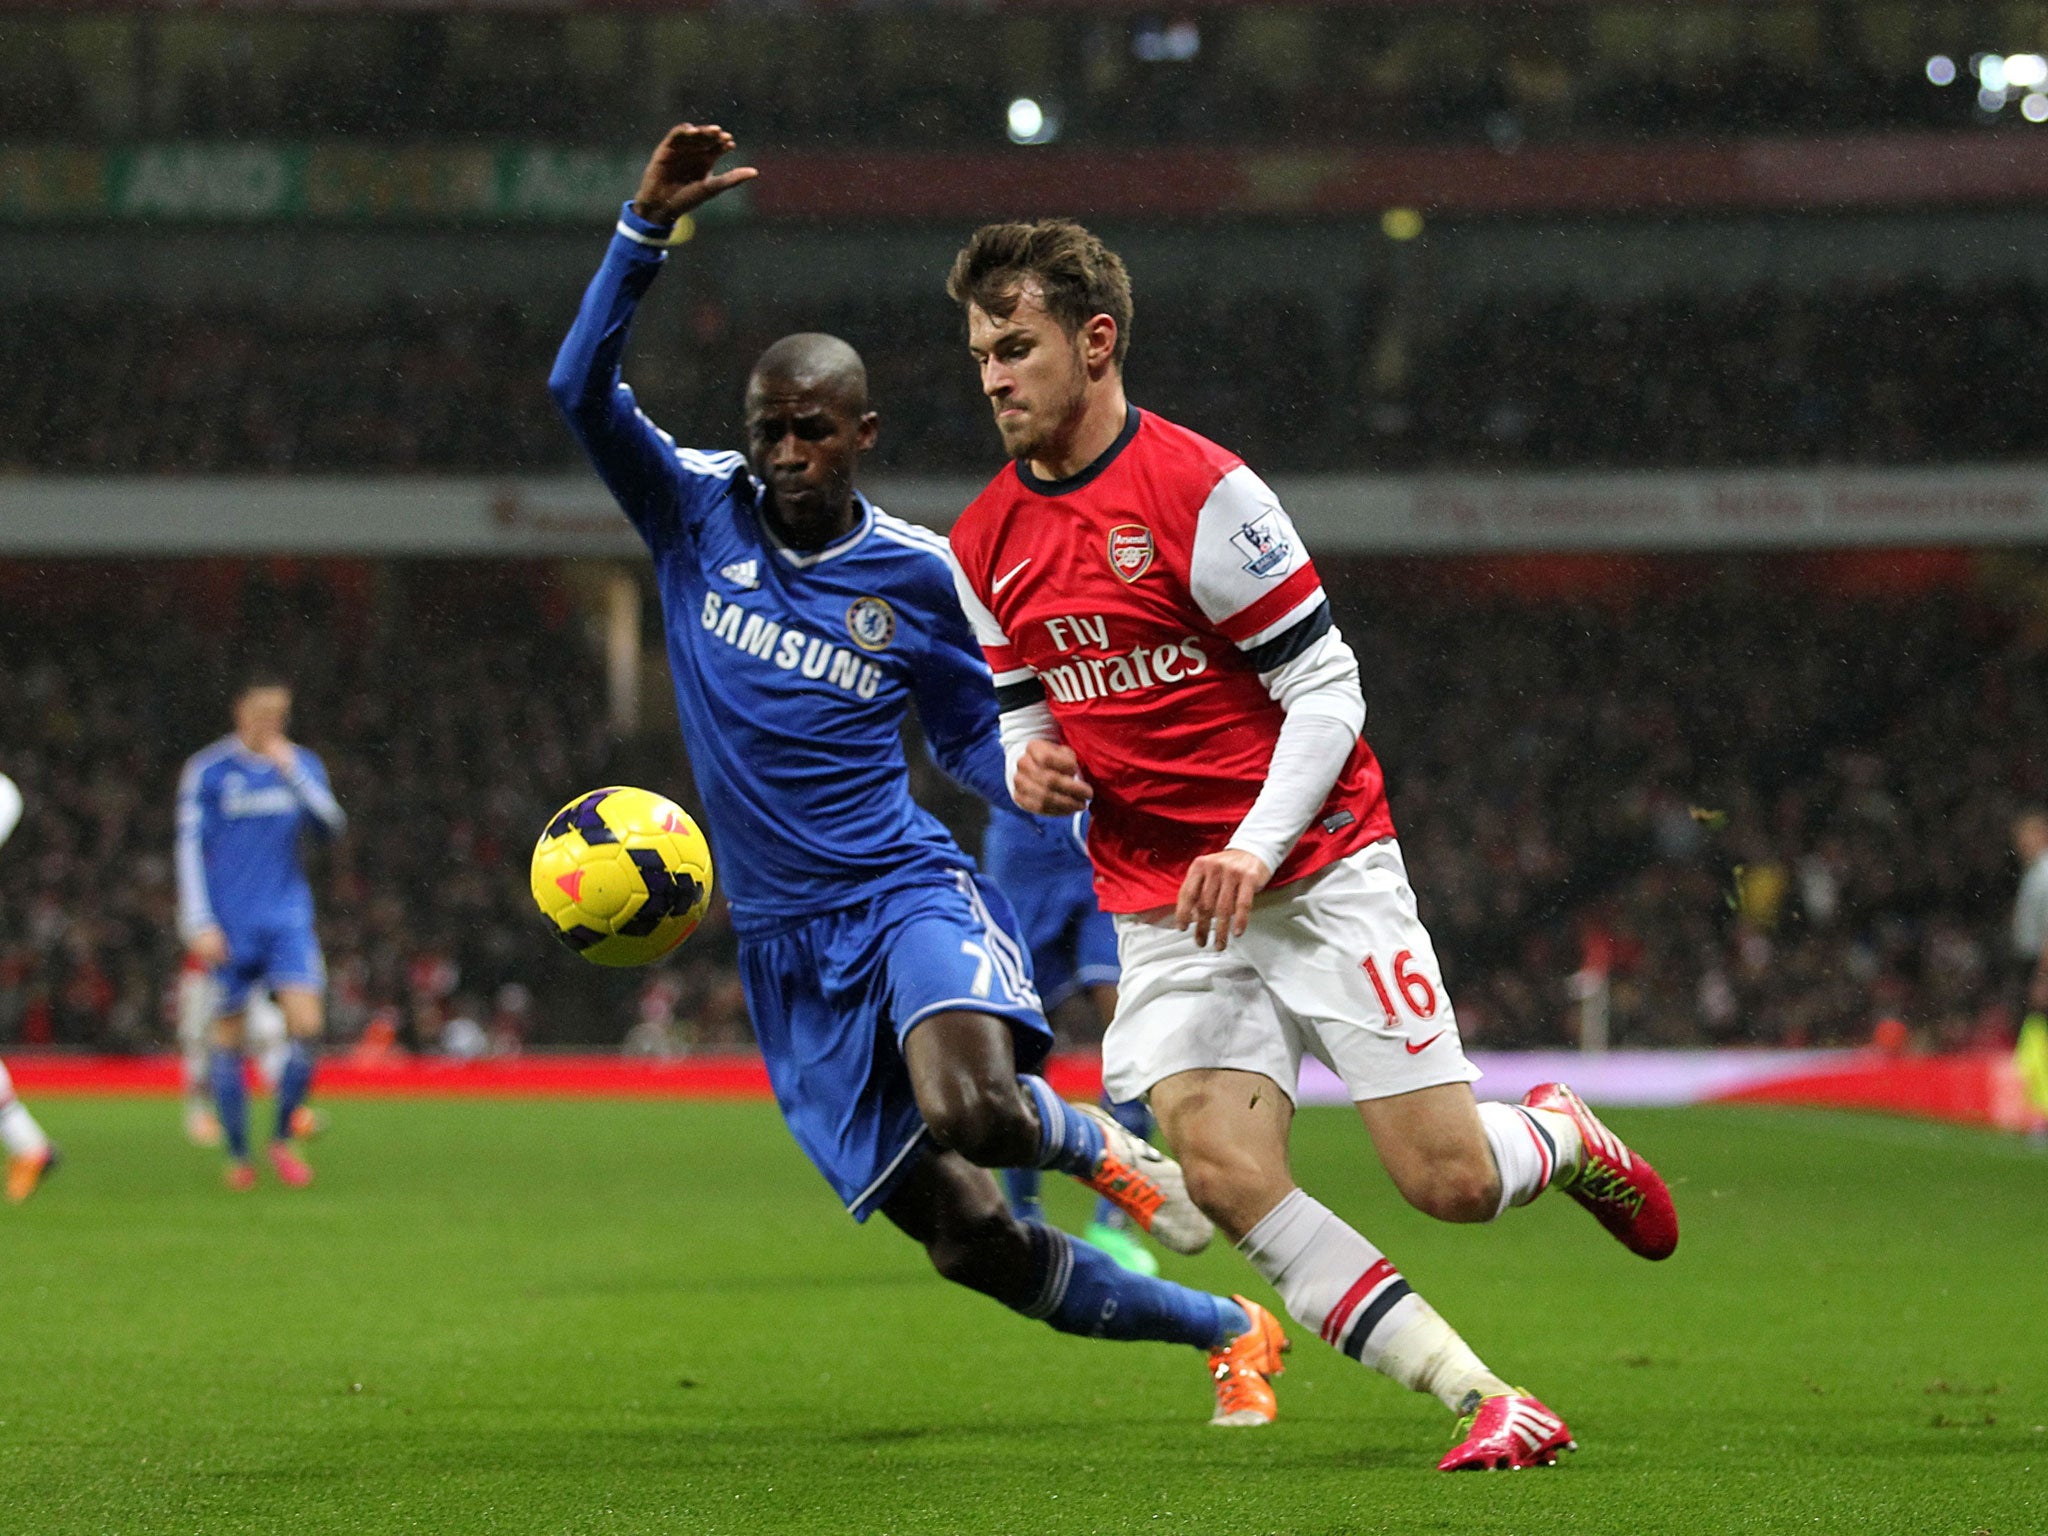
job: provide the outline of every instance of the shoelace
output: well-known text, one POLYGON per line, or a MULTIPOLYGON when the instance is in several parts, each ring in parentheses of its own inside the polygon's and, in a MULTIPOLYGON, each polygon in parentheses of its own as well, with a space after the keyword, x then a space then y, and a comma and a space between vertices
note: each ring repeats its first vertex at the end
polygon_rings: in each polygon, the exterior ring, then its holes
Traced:
POLYGON ((1263 1407, 1262 1395, 1257 1387, 1264 1382, 1256 1373, 1241 1371, 1231 1365, 1227 1360, 1218 1358, 1215 1369, 1218 1408, 1221 1412, 1230 1413, 1241 1409, 1263 1407))

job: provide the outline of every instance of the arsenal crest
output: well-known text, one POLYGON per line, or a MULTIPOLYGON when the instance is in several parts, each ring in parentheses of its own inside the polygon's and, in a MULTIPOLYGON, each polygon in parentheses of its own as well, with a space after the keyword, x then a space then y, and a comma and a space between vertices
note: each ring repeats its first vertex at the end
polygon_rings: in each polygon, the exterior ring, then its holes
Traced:
POLYGON ((1108 559, 1113 572, 1125 583, 1135 582, 1148 570, 1154 559, 1155 546, 1151 530, 1143 525, 1123 524, 1109 530, 1107 547, 1108 559))

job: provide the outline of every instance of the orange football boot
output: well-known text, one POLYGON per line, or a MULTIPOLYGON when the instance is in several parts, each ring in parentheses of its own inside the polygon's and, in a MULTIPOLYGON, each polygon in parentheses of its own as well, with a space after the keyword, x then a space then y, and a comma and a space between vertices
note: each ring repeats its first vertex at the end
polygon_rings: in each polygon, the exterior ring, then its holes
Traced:
POLYGON ((38 1151, 11 1156, 8 1160, 6 1179, 6 1196, 11 1203, 21 1204, 36 1192, 44 1178, 61 1163, 61 1154, 53 1144, 47 1144, 38 1151))
POLYGON ((1251 1318, 1251 1328, 1207 1355, 1217 1403, 1210 1424, 1225 1427, 1252 1427, 1271 1424, 1277 1416, 1277 1398, 1269 1380, 1284 1371, 1282 1356, 1292 1348, 1278 1320, 1258 1303, 1243 1296, 1232 1297, 1251 1318))
POLYGON ((1070 1104, 1069 1108, 1096 1122, 1104 1137, 1105 1151, 1092 1176, 1081 1181, 1113 1203, 1164 1246, 1180 1254, 1201 1252, 1214 1237, 1214 1224, 1190 1199, 1181 1167, 1174 1159, 1123 1127, 1109 1113, 1092 1104, 1070 1104))

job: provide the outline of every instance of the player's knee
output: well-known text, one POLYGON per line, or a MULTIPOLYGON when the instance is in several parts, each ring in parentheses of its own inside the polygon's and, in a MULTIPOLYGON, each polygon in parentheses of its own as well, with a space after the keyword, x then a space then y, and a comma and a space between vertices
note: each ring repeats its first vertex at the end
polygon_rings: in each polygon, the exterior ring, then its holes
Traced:
POLYGON ((1178 1152, 1189 1195, 1196 1205, 1235 1240, 1242 1237, 1291 1186, 1283 1170, 1277 1178, 1238 1149, 1192 1145, 1178 1152))
POLYGON ((1500 1200, 1500 1182, 1489 1155, 1441 1161, 1410 1172, 1397 1181, 1404 1198, 1415 1208, 1439 1220, 1458 1223, 1484 1222, 1494 1217, 1500 1200))
POLYGON ((931 1134, 940 1144, 980 1167, 1026 1166, 1034 1160, 1036 1137, 1023 1097, 1014 1080, 991 1082, 964 1076, 952 1078, 919 1104, 931 1134))
POLYGON ((1022 1228, 1005 1210, 992 1210, 966 1220, 950 1223, 928 1242, 927 1251, 935 1270, 948 1281, 1004 1301, 1029 1266, 1029 1242, 1022 1228))

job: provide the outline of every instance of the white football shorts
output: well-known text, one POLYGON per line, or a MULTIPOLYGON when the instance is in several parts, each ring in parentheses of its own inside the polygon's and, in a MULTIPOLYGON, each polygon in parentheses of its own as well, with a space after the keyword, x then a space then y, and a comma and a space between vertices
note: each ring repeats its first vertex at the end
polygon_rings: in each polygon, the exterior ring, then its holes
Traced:
POLYGON ((1189 1069, 1226 1068, 1264 1074, 1294 1097, 1304 1053, 1314 1055, 1341 1077, 1354 1101, 1388 1097, 1481 1076, 1465 1057, 1432 944, 1419 916, 1397 841, 1387 837, 1305 878, 1257 897, 1246 934, 1231 939, 1223 952, 1196 946, 1192 931, 1174 927, 1172 910, 1116 918, 1122 974, 1116 1015, 1103 1040, 1104 1087, 1117 1102, 1139 1097, 1166 1078, 1189 1069))

